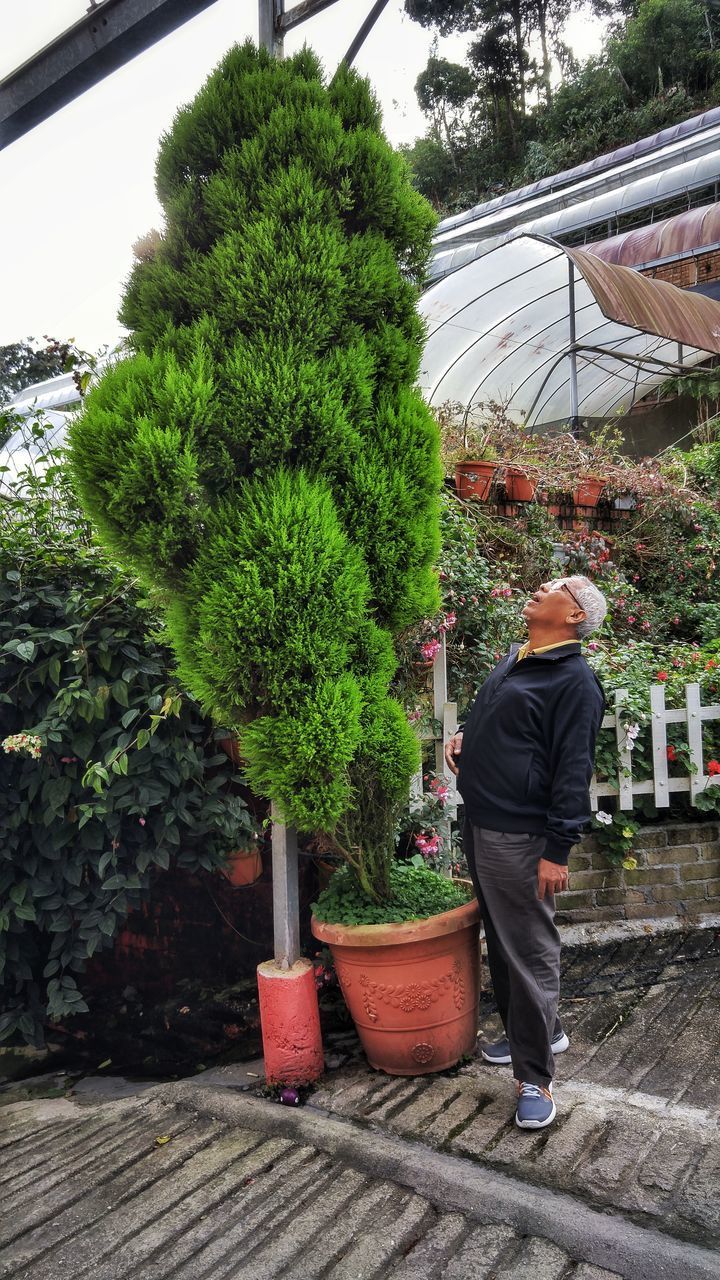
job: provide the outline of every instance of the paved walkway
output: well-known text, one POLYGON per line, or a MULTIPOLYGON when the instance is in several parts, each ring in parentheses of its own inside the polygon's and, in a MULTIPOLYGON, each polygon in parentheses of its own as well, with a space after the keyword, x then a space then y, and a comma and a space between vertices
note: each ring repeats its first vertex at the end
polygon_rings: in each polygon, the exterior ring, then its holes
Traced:
POLYGON ((592 958, 586 952, 567 956, 563 1017, 573 1045, 558 1061, 558 1120, 549 1130, 533 1134, 516 1130, 510 1070, 473 1061, 454 1074, 400 1080, 372 1072, 350 1051, 345 1064, 329 1072, 303 1108, 290 1110, 243 1090, 256 1079, 246 1067, 220 1069, 179 1084, 154 1086, 139 1096, 102 1101, 89 1079, 75 1097, 19 1102, 0 1109, 0 1277, 33 1280, 221 1280, 575 1280, 720 1280, 720 1102, 718 1054, 720 980, 717 938, 709 931, 614 944, 592 958))

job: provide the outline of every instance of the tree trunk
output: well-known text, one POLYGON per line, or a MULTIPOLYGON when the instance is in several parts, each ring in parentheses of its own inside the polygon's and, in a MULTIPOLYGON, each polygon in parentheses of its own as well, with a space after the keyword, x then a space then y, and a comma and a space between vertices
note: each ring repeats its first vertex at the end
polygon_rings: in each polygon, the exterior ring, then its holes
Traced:
POLYGON ((525 81, 524 76, 525 72, 524 63, 525 45, 523 35, 522 6, 520 0, 513 0, 509 7, 515 34, 516 54, 518 65, 519 95, 521 115, 525 116, 526 110, 525 81))
POLYGON ((547 6, 544 0, 537 0, 536 10, 542 53, 543 70, 542 79, 546 95, 546 101, 548 106, 552 104, 551 62, 548 48, 547 33, 547 6))

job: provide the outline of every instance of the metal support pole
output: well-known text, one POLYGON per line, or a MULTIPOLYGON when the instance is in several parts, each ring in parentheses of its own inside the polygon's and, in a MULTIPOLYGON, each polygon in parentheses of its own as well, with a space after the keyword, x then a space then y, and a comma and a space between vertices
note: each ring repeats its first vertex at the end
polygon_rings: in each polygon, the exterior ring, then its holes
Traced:
POLYGON ((258 0, 258 13, 259 45, 267 50, 273 57, 283 58, 283 36, 280 24, 284 11, 284 0, 258 0))
POLYGON ((350 66, 388 2, 388 0, 376 0, 375 4, 360 28, 348 49, 340 65, 344 64, 350 66))
POLYGON ((275 963, 282 969, 290 969, 300 957, 298 863, 297 835, 294 828, 285 826, 277 817, 274 802, 271 806, 272 829, 273 914, 275 963))
POLYGON ((677 346, 678 360, 678 364, 682 370, 683 364, 683 344, 678 342, 677 346))
POLYGON ((570 423, 572 434, 576 437, 579 433, 579 412, 577 366, 576 324, 575 291, 575 272, 573 260, 568 259, 569 275, 568 281, 569 297, 569 331, 570 345, 569 350, 570 372, 570 423))

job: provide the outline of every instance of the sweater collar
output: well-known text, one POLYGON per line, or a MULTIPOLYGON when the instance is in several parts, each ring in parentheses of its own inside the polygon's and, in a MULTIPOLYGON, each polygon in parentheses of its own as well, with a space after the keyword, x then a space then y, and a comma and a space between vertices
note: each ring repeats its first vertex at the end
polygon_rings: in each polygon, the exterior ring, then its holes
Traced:
MULTIPOLYGON (((581 645, 580 641, 569 641, 561 645, 559 645, 541 653, 530 653, 524 661, 532 659, 539 661, 555 661, 572 655, 581 653, 581 645)), ((520 642, 513 642, 508 655, 514 659, 521 647, 520 642)))

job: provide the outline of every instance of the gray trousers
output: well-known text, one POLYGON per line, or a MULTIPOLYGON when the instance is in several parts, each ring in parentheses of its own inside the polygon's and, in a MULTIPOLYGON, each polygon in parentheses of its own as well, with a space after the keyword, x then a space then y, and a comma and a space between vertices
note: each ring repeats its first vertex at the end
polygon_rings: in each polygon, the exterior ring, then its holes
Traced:
POLYGON ((546 844, 543 836, 492 831, 466 824, 465 843, 468 866, 475 887, 484 924, 490 972, 497 1005, 509 1041, 514 1075, 517 1080, 547 1086, 554 1076, 554 1059, 549 1043, 562 1030, 557 1016, 560 972, 560 938, 554 923, 555 905, 553 896, 537 898, 537 865, 546 844))

